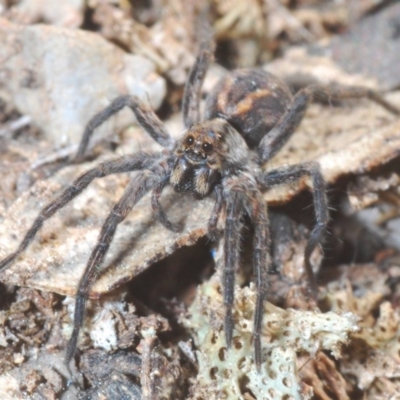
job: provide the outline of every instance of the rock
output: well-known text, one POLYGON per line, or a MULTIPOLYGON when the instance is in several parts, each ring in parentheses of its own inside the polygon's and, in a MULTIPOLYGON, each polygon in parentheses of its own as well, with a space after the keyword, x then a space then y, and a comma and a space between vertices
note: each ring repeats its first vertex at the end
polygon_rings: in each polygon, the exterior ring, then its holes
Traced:
MULTIPOLYGON (((14 24, 4 19, 0 19, 0 66, 0 95, 17 108, 20 113, 29 115, 35 125, 42 129, 47 138, 57 146, 78 143, 85 125, 92 116, 106 106, 116 97, 123 94, 131 93, 148 102, 155 108, 159 107, 165 95, 166 89, 164 79, 157 74, 153 63, 142 56, 130 55, 93 33, 77 30, 41 25, 23 26, 14 24)), ((128 110, 124 110, 99 129, 99 135, 113 133, 134 121, 134 115, 128 110)))
POLYGON ((7 18, 15 22, 23 24, 30 24, 42 21, 59 26, 62 26, 72 28, 77 28, 82 24, 84 17, 84 0, 65 0, 61 2, 55 2, 52 0, 23 0, 12 6, 6 14, 7 18))

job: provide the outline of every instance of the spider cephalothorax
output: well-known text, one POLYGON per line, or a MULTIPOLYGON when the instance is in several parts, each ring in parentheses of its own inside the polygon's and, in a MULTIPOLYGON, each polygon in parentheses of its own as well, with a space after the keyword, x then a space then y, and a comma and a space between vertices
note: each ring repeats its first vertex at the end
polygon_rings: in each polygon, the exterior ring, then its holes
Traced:
POLYGON ((176 191, 181 192, 190 191, 195 198, 201 199, 209 195, 217 183, 219 183, 223 177, 244 165, 248 162, 250 154, 243 138, 226 120, 219 118, 195 124, 189 128, 183 136, 177 143, 174 153, 176 159, 171 174, 170 182, 176 191))
POLYGON ((276 77, 260 69, 237 70, 226 75, 216 86, 206 100, 205 121, 200 118, 200 96, 203 80, 212 56, 212 40, 203 43, 189 77, 184 94, 182 110, 185 130, 181 138, 174 141, 154 112, 135 97, 127 95, 117 98, 105 109, 91 119, 85 129, 76 160, 83 157, 93 131, 111 116, 126 106, 131 108, 143 129, 165 149, 160 152, 151 153, 139 152, 102 163, 79 177, 54 200, 41 211, 16 251, 0 262, 0 269, 11 263, 29 244, 45 221, 85 189, 94 179, 117 173, 135 171, 121 198, 112 209, 104 223, 77 288, 73 333, 67 349, 66 362, 70 361, 76 348, 78 334, 83 322, 85 306, 89 291, 96 278, 119 224, 146 193, 151 191, 151 204, 157 219, 168 229, 175 230, 180 229, 169 221, 159 202, 163 189, 169 184, 178 192, 188 192, 198 199, 214 195, 215 203, 208 225, 210 237, 215 238, 217 224, 223 210, 225 215, 223 236, 224 242, 223 293, 226 310, 225 331, 227 346, 231 344, 234 325, 233 310, 235 270, 239 267, 243 217, 247 215, 253 226, 253 266, 257 292, 254 321, 254 359, 258 368, 261 363, 261 325, 268 280, 269 252, 269 236, 267 206, 261 192, 276 185, 294 182, 307 175, 312 181, 316 223, 305 250, 305 268, 310 285, 315 294, 317 288, 310 262, 310 255, 322 238, 328 219, 328 211, 324 180, 316 163, 302 163, 265 171, 264 165, 288 140, 299 124, 309 103, 321 94, 335 99, 368 97, 395 114, 400 114, 399 110, 386 102, 379 94, 365 88, 329 86, 325 88, 311 86, 301 90, 293 97, 287 86, 276 77))

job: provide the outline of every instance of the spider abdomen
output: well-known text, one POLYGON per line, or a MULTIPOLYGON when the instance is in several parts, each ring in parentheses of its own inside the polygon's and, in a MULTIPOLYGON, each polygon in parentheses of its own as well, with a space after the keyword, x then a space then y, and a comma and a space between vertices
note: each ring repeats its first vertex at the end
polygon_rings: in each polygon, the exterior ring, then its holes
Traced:
POLYGON ((239 69, 232 72, 222 78, 210 93, 207 98, 206 105, 206 120, 217 118, 222 118, 228 121, 243 137, 250 148, 256 147, 264 136, 274 127, 281 116, 288 108, 292 100, 292 95, 290 90, 285 83, 273 75, 261 69, 239 69))

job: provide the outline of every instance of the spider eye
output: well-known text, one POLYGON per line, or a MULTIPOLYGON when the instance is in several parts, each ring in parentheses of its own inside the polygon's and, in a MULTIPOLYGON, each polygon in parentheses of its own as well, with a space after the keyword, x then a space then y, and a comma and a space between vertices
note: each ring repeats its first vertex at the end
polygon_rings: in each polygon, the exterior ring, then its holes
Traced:
POLYGON ((202 146, 203 150, 207 153, 211 152, 213 149, 213 145, 211 143, 205 142, 204 142, 202 146))
POLYGON ((186 140, 186 144, 188 145, 192 145, 194 143, 194 139, 193 136, 188 136, 186 140))

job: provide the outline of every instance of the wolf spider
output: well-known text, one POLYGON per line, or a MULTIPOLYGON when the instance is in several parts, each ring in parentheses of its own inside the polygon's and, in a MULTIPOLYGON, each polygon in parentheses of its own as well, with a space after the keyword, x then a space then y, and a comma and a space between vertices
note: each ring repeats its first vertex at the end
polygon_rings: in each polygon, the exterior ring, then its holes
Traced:
POLYGON ((178 193, 191 193, 196 200, 214 196, 215 202, 208 224, 209 236, 215 239, 219 217, 225 209, 223 287, 225 311, 224 327, 227 347, 231 346, 234 323, 232 311, 234 296, 234 276, 240 260, 240 249, 244 215, 248 216, 254 228, 253 247, 253 264, 257 293, 254 318, 254 360, 259 369, 261 362, 261 332, 264 300, 267 292, 269 259, 269 235, 267 206, 262 196, 262 191, 278 185, 294 182, 307 175, 312 181, 316 224, 307 243, 304 256, 306 273, 313 292, 318 292, 309 257, 323 237, 329 218, 324 179, 317 163, 309 162, 285 166, 267 172, 263 167, 286 143, 301 122, 308 104, 320 96, 336 99, 367 97, 399 116, 399 110, 388 103, 377 93, 361 87, 310 86, 300 90, 294 97, 286 85, 273 75, 260 69, 242 69, 228 73, 216 86, 206 100, 205 118, 201 120, 200 109, 201 89, 206 72, 213 57, 213 45, 210 39, 202 44, 185 87, 182 110, 185 131, 177 141, 173 140, 155 113, 135 96, 127 95, 116 98, 110 105, 91 119, 85 129, 76 158, 82 159, 94 130, 125 106, 130 107, 142 128, 165 149, 154 153, 139 152, 104 162, 80 176, 55 199, 42 210, 26 234, 16 251, 0 262, 0 269, 5 268, 28 246, 44 222, 84 190, 94 179, 117 173, 139 171, 131 179, 121 198, 114 206, 103 224, 97 243, 92 251, 77 289, 73 331, 66 353, 67 366, 76 351, 78 335, 83 323, 85 307, 89 291, 95 280, 119 224, 146 193, 151 191, 151 206, 157 219, 168 229, 174 231, 179 230, 168 218, 160 205, 159 199, 165 187, 170 184, 178 193))

